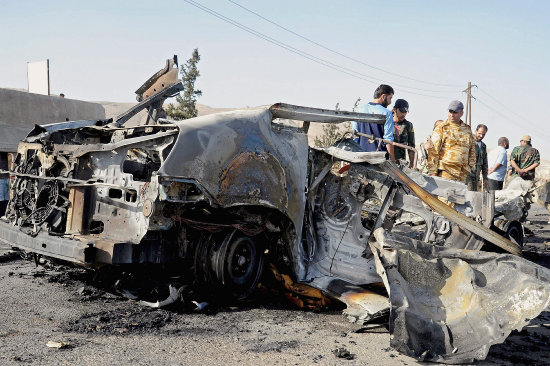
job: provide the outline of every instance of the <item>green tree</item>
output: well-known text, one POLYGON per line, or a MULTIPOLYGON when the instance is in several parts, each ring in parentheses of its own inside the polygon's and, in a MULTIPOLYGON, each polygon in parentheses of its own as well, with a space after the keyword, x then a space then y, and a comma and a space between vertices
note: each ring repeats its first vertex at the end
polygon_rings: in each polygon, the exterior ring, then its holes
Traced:
POLYGON ((197 48, 194 48, 191 58, 187 60, 185 64, 181 65, 180 72, 184 88, 181 94, 177 95, 176 98, 177 104, 175 105, 171 104, 167 106, 166 111, 169 118, 176 120, 182 120, 195 117, 197 116, 198 112, 196 105, 197 98, 202 95, 202 91, 196 90, 194 85, 196 80, 200 75, 197 65, 200 60, 200 56, 197 48))
POLYGON ((314 145, 317 147, 327 147, 331 146, 344 135, 343 131, 340 129, 339 124, 333 123, 327 123, 322 125, 322 135, 314 137, 314 145))

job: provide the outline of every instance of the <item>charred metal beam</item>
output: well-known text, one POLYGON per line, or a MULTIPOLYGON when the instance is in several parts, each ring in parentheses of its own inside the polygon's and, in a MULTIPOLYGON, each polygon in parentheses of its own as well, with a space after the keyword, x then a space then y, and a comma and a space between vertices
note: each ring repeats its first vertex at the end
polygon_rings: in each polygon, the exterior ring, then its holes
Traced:
POLYGON ((365 122, 379 124, 385 124, 385 116, 381 115, 360 113, 344 111, 338 111, 323 109, 298 106, 282 103, 276 103, 269 108, 274 118, 279 118, 322 123, 337 123, 349 121, 365 122))
MULTIPOLYGON (((375 222, 371 231, 369 235, 369 239, 372 237, 373 233, 377 228, 382 227, 383 222, 392 203, 398 188, 396 183, 392 182, 381 206, 375 222)), ((368 239, 367 242, 368 244, 368 239)))
POLYGON ((400 170, 396 164, 390 161, 385 161, 382 166, 393 178, 409 187, 422 201, 435 211, 469 231, 478 236, 517 256, 521 256, 521 249, 518 245, 503 237, 479 223, 458 212, 433 196, 421 187, 400 170))
POLYGON ((176 130, 171 130, 173 131, 158 132, 154 134, 132 138, 125 139, 115 143, 105 144, 97 143, 99 144, 79 145, 66 145, 68 144, 55 145, 54 150, 56 152, 70 152, 74 153, 74 157, 79 157, 85 154, 90 152, 105 151, 110 151, 118 149, 118 148, 143 142, 156 139, 165 137, 177 134, 179 132, 176 130))
POLYGON ((164 82, 166 83, 164 85, 160 84, 160 90, 166 85, 174 84, 177 80, 178 65, 177 54, 171 59, 167 59, 166 62, 165 67, 160 70, 152 76, 139 88, 134 92, 136 93, 138 102, 139 102, 146 98, 150 95, 150 90, 152 89, 160 83, 164 82), (167 81, 172 81, 170 82, 166 82, 167 81))
POLYGON ((0 241, 11 246, 15 245, 19 248, 35 253, 73 262, 84 263, 90 262, 94 258, 90 258, 88 251, 92 247, 87 243, 76 240, 72 240, 68 238, 52 236, 45 232, 40 232, 33 236, 21 231, 19 227, 13 226, 7 223, 0 222, 0 241))
POLYGON ((106 119, 102 120, 87 120, 77 121, 59 122, 48 124, 40 125, 36 125, 28 134, 27 138, 36 136, 40 134, 48 132, 49 133, 62 130, 69 129, 76 129, 93 126, 97 127, 101 127, 106 125, 112 121, 112 119, 106 119))
POLYGON ((131 118, 139 112, 144 109, 153 105, 157 101, 171 97, 183 90, 183 84, 179 81, 175 83, 158 92, 146 99, 140 102, 121 115, 117 117, 114 123, 117 128, 121 126, 131 118))
POLYGON ((360 136, 365 137, 371 140, 382 142, 392 145, 396 147, 402 148, 408 150, 414 151, 415 152, 414 156, 413 167, 416 167, 417 163, 417 159, 419 155, 419 151, 414 147, 398 143, 388 140, 377 137, 373 135, 366 134, 355 131, 354 134, 360 136))

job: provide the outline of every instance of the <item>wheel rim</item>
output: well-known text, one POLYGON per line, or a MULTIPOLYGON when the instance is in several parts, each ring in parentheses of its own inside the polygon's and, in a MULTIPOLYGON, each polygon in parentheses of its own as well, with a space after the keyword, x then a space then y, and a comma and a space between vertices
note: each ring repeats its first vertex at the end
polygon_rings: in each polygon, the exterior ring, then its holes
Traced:
POLYGON ((257 256, 258 254, 254 243, 249 237, 241 237, 230 244, 230 249, 226 258, 226 269, 229 276, 228 280, 235 285, 243 285, 252 280, 255 275, 258 260, 257 256))
POLYGON ((221 245, 213 251, 212 256, 213 271, 224 290, 228 291, 235 299, 242 300, 248 297, 257 286, 263 270, 264 257, 262 247, 252 238, 244 235, 236 230, 227 234, 221 245))

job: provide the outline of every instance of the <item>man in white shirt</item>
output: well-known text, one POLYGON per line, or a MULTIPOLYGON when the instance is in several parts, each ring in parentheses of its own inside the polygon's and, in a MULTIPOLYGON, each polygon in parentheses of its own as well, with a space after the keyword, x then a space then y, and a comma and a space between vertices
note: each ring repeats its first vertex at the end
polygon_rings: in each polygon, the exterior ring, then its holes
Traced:
POLYGON ((507 150, 509 147, 509 140, 505 137, 500 137, 498 141, 498 147, 490 152, 488 158, 488 163, 489 167, 488 174, 488 184, 487 186, 488 190, 502 190, 504 181, 506 175, 507 165, 507 150))

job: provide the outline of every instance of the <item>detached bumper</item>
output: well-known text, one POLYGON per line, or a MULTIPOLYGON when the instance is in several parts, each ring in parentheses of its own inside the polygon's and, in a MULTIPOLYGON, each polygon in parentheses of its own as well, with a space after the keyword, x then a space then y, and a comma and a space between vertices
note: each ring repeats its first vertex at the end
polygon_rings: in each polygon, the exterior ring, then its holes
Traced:
POLYGON ((92 244, 88 244, 78 240, 67 238, 52 236, 45 232, 41 232, 34 236, 29 235, 23 232, 17 227, 5 222, 0 222, 0 241, 17 248, 27 251, 72 262, 84 264, 91 263, 95 255, 95 251, 92 244))

